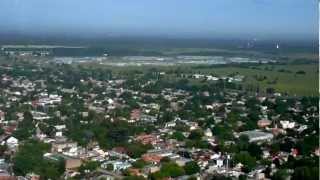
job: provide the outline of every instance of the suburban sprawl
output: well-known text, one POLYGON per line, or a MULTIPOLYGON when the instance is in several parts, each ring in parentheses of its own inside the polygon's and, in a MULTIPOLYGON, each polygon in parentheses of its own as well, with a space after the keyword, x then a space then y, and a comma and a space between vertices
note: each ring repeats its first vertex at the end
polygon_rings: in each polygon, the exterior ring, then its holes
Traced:
MULTIPOLYGON (((127 180, 160 179, 190 180, 197 179, 234 179, 311 180, 319 178, 319 118, 318 63, 311 60, 306 62, 289 60, 263 56, 205 55, 133 55, 113 56, 106 52, 96 56, 85 57, 65 56, 53 56, 53 49, 63 49, 65 46, 2 46, 0 58, 0 179, 17 179, 26 180, 49 179, 123 179, 127 180)), ((67 47, 71 49, 78 49, 83 47, 67 47)))

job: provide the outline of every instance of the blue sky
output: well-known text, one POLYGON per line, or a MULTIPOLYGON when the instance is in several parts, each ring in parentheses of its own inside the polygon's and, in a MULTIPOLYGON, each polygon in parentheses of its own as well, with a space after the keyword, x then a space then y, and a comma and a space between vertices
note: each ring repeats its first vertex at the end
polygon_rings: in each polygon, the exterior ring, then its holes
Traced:
POLYGON ((177 36, 209 37, 220 36, 240 36, 244 35, 253 37, 258 36, 282 36, 286 35, 291 37, 316 36, 318 33, 318 22, 317 15, 318 0, 111 0, 0 0, 0 32, 12 32, 36 34, 36 33, 51 34, 99 35, 108 36, 125 34, 130 35, 154 35, 177 36))

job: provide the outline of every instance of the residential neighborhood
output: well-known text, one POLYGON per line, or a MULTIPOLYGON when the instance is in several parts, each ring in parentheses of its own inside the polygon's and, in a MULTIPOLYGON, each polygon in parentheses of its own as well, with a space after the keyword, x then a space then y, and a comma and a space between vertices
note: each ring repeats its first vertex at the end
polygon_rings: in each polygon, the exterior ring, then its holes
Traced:
POLYGON ((200 179, 297 179, 308 175, 309 178, 317 177, 320 151, 319 146, 319 116, 318 97, 294 97, 276 92, 262 93, 245 91, 238 82, 247 77, 240 75, 222 77, 202 74, 193 74, 158 71, 154 69, 127 74, 105 69, 93 69, 63 64, 42 64, 36 63, 22 66, 18 64, 2 66, 0 70, 0 142, 0 179, 19 179, 23 180, 52 179, 173 179, 181 180, 200 179), (205 85, 191 85, 195 81, 205 81, 205 85), (171 81, 167 80, 172 76, 178 77, 171 81))

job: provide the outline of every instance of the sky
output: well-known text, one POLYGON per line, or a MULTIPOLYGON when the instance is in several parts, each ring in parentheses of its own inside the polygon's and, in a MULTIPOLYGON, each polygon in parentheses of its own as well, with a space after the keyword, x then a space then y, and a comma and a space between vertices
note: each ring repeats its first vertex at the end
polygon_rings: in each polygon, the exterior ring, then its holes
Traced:
POLYGON ((243 36, 248 37, 294 37, 301 38, 318 36, 318 0, 0 0, 0 33, 40 34, 45 35, 66 34, 78 36, 110 36, 135 35, 180 37, 239 37, 243 36))

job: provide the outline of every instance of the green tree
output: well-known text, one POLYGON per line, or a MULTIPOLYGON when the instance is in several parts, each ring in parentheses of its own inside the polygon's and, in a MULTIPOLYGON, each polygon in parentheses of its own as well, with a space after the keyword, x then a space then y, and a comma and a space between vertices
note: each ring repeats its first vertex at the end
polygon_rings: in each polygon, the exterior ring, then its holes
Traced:
POLYGON ((277 171, 271 178, 273 180, 286 180, 287 179, 289 175, 286 169, 281 169, 277 171))
POLYGON ((174 178, 184 175, 185 173, 184 169, 175 163, 171 162, 167 163, 164 163, 161 168, 160 170, 162 175, 163 174, 166 177, 170 177, 174 178))
POLYGON ((250 170, 256 166, 256 159, 250 155, 247 151, 243 151, 235 155, 234 159, 236 163, 241 163, 245 166, 250 170))
POLYGON ((248 150, 249 144, 249 137, 246 135, 242 135, 239 137, 238 146, 240 151, 244 151, 248 150))
POLYGON ((107 169, 109 171, 113 171, 114 169, 114 168, 113 164, 107 164, 106 170, 107 169))
POLYGON ((91 171, 89 172, 93 171, 99 167, 100 163, 95 161, 91 161, 87 162, 83 164, 79 167, 79 171, 82 173, 83 173, 87 170, 91 171))
POLYGON ((122 179, 124 180, 145 180, 145 178, 141 176, 128 176, 124 178, 122 179))
POLYGON ((171 138, 175 139, 179 141, 182 141, 186 138, 185 137, 181 132, 177 131, 176 131, 172 134, 171 138))
POLYGON ((187 175, 191 175, 199 172, 200 170, 200 168, 196 162, 192 161, 188 162, 187 162, 184 167, 184 169, 187 175))
POLYGON ((202 130, 201 129, 198 129, 191 131, 189 137, 188 138, 192 140, 201 140, 201 139, 204 134, 202 130))
POLYGON ((13 170, 16 175, 25 175, 26 173, 33 172, 40 175, 42 177, 40 178, 49 179, 59 179, 59 178, 64 171, 64 161, 61 159, 57 161, 51 161, 43 158, 43 154, 48 151, 49 151, 50 147, 50 145, 33 140, 32 140, 25 142, 23 145, 19 146, 19 151, 18 151, 13 159, 13 170))
POLYGON ((152 148, 152 145, 144 145, 140 143, 131 143, 127 145, 128 153, 129 156, 133 158, 137 158, 141 157, 141 155, 147 152, 147 150, 152 148))
POLYGON ((262 154, 262 151, 260 146, 255 143, 250 143, 249 147, 248 145, 248 150, 249 154, 257 159, 260 159, 262 154))
POLYGON ((140 169, 147 165, 148 163, 141 159, 138 160, 132 163, 132 166, 135 168, 140 168, 140 169))
POLYGON ((311 167, 304 166, 300 167, 296 168, 295 167, 294 172, 292 176, 292 180, 302 180, 300 179, 307 180, 312 180, 319 179, 319 168, 317 167, 311 167))
POLYGON ((35 127, 34 127, 32 114, 28 111, 27 110, 24 114, 22 122, 19 123, 18 126, 17 130, 14 132, 13 136, 20 140, 24 140, 27 139, 33 135, 35 131, 35 127))

